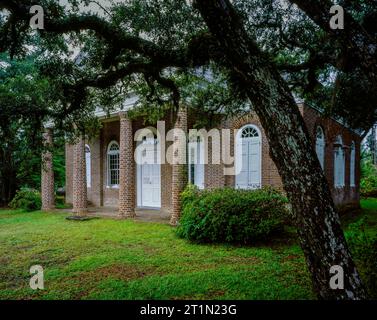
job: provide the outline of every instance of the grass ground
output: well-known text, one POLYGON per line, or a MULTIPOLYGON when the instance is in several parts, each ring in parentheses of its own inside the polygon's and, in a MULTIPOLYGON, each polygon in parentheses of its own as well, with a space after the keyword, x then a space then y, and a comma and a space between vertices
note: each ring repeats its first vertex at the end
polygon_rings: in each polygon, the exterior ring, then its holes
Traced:
MULTIPOLYGON (((52 213, 11 211, 0 210, 0 299, 310 299, 314 298, 302 253, 293 236, 269 244, 250 247, 241 247, 226 245, 196 245, 177 238, 173 228, 163 224, 103 219, 98 219, 82 222, 67 221, 63 213, 52 213), (43 266, 45 274, 45 290, 34 291, 29 288, 29 267, 37 264, 43 266)), ((376 230, 377 218, 377 199, 363 200, 363 215, 369 216, 370 230, 376 230)), ((345 216, 344 227, 360 218, 360 213, 345 216)))

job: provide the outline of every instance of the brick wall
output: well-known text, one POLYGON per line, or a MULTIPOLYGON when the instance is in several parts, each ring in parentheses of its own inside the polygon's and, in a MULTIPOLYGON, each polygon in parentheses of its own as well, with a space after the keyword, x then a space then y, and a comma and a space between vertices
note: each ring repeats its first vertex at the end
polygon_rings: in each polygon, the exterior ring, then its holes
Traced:
MULTIPOLYGON (((313 142, 313 148, 315 148, 315 135, 317 127, 320 125, 325 133, 326 144, 325 155, 325 174, 329 182, 333 195, 334 200, 337 205, 354 204, 358 205, 359 201, 360 167, 360 147, 361 141, 359 136, 334 120, 323 117, 318 111, 308 106, 300 105, 299 107, 309 131, 313 142), (345 188, 334 188, 334 148, 333 143, 337 135, 341 135, 345 146, 346 155, 345 160, 346 165, 345 174, 345 188), (355 142, 356 152, 355 187, 350 187, 350 147, 353 140, 355 142)), ((231 146, 230 150, 231 156, 234 156, 234 129, 239 129, 248 124, 252 124, 260 129, 262 136, 262 159, 261 163, 262 181, 262 186, 271 185, 283 191, 283 186, 281 178, 276 167, 269 154, 269 145, 266 136, 258 118, 253 112, 242 117, 223 121, 221 127, 231 129, 231 146)), ((225 186, 235 186, 235 175, 223 176, 223 170, 224 166, 210 165, 206 165, 205 182, 206 187, 211 188, 225 186)))
POLYGON ((323 117, 318 111, 308 106, 300 105, 300 110, 303 116, 313 142, 313 147, 315 148, 316 131, 318 126, 321 126, 324 132, 326 145, 325 148, 325 159, 324 170, 330 186, 331 188, 334 200, 337 205, 352 204, 358 204, 360 198, 359 194, 360 178, 360 148, 361 140, 359 136, 355 133, 334 120, 323 117), (334 141, 338 135, 341 135, 345 149, 345 162, 346 166, 345 171, 345 187, 341 188, 334 188, 334 141), (355 187, 350 187, 350 148, 353 141, 355 142, 356 156, 355 183, 355 187))
MULTIPOLYGON (((120 125, 119 121, 103 122, 103 127, 100 132, 99 136, 86 141, 86 144, 90 147, 91 153, 91 173, 92 177, 91 184, 91 188, 88 188, 88 201, 95 206, 103 206, 118 207, 119 189, 107 187, 107 149, 110 142, 114 140, 119 143, 119 135, 120 125)), ((161 209, 169 213, 171 209, 171 193, 172 167, 169 163, 161 165, 161 209)), ((73 150, 71 145, 66 144, 66 203, 72 203, 72 174, 73 150)), ((133 136, 138 129, 146 128, 143 119, 133 120, 133 136)), ((166 122, 166 132, 172 128, 172 120, 169 115, 164 119, 166 122)), ((167 151, 172 142, 166 142, 166 149, 167 151)), ((136 185, 134 187, 136 201, 136 194, 137 190, 136 185)), ((135 167, 135 184, 136 182, 136 165, 135 167)))
MULTIPOLYGON (((221 138, 217 143, 213 141, 212 137, 209 134, 208 143, 208 164, 205 165, 204 184, 206 189, 216 188, 225 186, 226 177, 224 174, 224 165, 221 158, 220 164, 216 164, 215 161, 217 150, 221 150, 221 142, 220 144, 221 138), (213 155, 213 151, 215 151, 214 153, 213 155)), ((218 139, 214 139, 215 141, 218 139)))
POLYGON ((103 176, 101 173, 103 169, 103 162, 101 156, 101 142, 100 137, 97 137, 85 142, 90 147, 91 155, 91 186, 88 190, 88 199, 89 203, 95 206, 103 206, 103 187, 102 189, 103 181, 103 176))
POLYGON ((119 188, 117 188, 108 186, 108 179, 107 172, 108 168, 107 159, 107 151, 110 141, 116 141, 119 145, 120 139, 120 123, 118 119, 117 121, 107 122, 103 123, 103 126, 101 130, 101 145, 102 153, 101 151, 103 161, 102 170, 103 184, 102 182, 103 192, 103 206, 118 207, 119 188))
MULTIPOLYGON (((235 157, 235 146, 234 142, 235 136, 234 137, 235 130, 239 129, 248 124, 254 125, 260 129, 262 135, 261 140, 262 155, 261 168, 262 178, 261 176, 263 186, 268 185, 272 185, 282 190, 282 182, 275 165, 269 155, 269 145, 265 134, 258 118, 255 114, 251 113, 251 114, 238 118, 223 121, 220 127, 223 128, 230 129, 230 156, 235 157)), ((209 164, 210 165, 206 165, 205 182, 206 187, 211 188, 225 186, 233 187, 235 184, 235 175, 223 175, 224 167, 232 167, 230 166, 220 165, 222 166, 209 164)), ((212 151, 210 142, 209 148, 209 152, 212 151)))
MULTIPOLYGON (((331 187, 336 204, 342 204, 351 203, 358 204, 359 199, 360 163, 360 137, 337 122, 323 117, 315 110, 309 107, 300 105, 300 110, 304 118, 313 141, 313 148, 315 148, 315 134, 317 126, 321 126, 325 134, 326 143, 325 162, 325 173, 331 187), (333 154, 334 148, 333 144, 335 137, 341 133, 344 145, 349 147, 354 140, 356 147, 356 165, 355 176, 356 186, 352 188, 349 186, 350 176, 350 149, 346 148, 346 168, 345 181, 346 185, 343 189, 334 188, 334 161, 333 154)), ((88 197, 90 202, 97 206, 118 206, 119 189, 107 187, 107 148, 110 142, 114 140, 119 143, 119 120, 104 123, 99 137, 87 142, 91 149, 91 168, 92 176, 91 187, 88 191, 88 197)), ((230 155, 234 157, 234 129, 239 129, 248 124, 253 124, 260 129, 262 137, 262 159, 261 163, 262 181, 263 186, 270 185, 283 190, 282 182, 276 167, 269 154, 269 145, 266 136, 258 118, 255 114, 251 113, 242 117, 222 121, 219 127, 230 129, 230 155)), ((224 164, 216 165, 210 164, 205 167, 205 187, 210 188, 235 185, 235 179, 234 175, 223 176, 224 164)), ((165 211, 171 211, 172 205, 172 166, 164 163, 161 167, 161 209, 165 211)), ((66 144, 66 201, 72 204, 72 173, 73 153, 72 146, 66 144)), ((143 119, 133 120, 133 135, 138 130, 147 126, 143 119)), ((174 119, 169 115, 165 117, 166 125, 166 133, 173 127, 174 119)), ((194 124, 194 116, 189 115, 188 127, 192 128, 194 124)), ((209 139, 209 155, 211 155, 212 147, 211 139, 209 139)), ((166 142, 166 151, 172 142, 166 142)), ((135 182, 136 184, 136 165, 135 167, 135 182)), ((137 190, 135 185, 135 200, 137 190)))

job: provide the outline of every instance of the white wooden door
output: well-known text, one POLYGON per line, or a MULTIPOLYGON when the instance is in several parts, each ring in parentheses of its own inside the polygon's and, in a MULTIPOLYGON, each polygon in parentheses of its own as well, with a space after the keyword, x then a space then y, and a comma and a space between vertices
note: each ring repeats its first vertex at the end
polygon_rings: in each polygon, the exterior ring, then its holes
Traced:
POLYGON ((139 167, 138 181, 139 187, 138 189, 140 193, 139 202, 139 206, 144 207, 161 208, 161 169, 159 162, 157 160, 159 156, 157 140, 155 139, 148 139, 143 143, 143 147, 141 149, 141 163, 139 167))

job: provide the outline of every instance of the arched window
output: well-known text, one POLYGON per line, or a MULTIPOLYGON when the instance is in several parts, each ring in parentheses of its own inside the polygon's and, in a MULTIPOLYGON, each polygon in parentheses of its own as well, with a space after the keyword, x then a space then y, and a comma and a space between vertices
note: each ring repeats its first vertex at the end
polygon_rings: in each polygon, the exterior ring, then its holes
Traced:
POLYGON ((324 169, 325 157, 325 138, 323 130, 321 127, 317 127, 316 134, 316 150, 317 156, 321 165, 322 169, 324 169))
POLYGON ((194 135, 190 137, 188 147, 188 157, 189 161, 188 166, 188 174, 190 183, 196 185, 199 189, 204 189, 204 175, 205 169, 204 171, 205 166, 204 162, 204 143, 203 138, 199 135, 194 135))
POLYGON ((334 144, 334 186, 337 187, 344 187, 345 185, 345 154, 343 148, 343 142, 341 136, 337 136, 337 137, 334 144))
POLYGON ((237 135, 236 152, 236 188, 245 189, 256 189, 261 187, 261 134, 258 128, 253 125, 247 125, 240 129, 237 135))
POLYGON ((353 187, 354 187, 356 183, 355 182, 355 173, 356 157, 356 153, 355 142, 352 142, 351 146, 350 161, 350 186, 353 187))
POLYGON ((87 145, 85 145, 85 152, 86 170, 86 175, 87 187, 90 188, 91 186, 91 154, 90 147, 87 145))
POLYGON ((108 186, 118 186, 119 184, 119 146, 117 142, 113 141, 109 144, 107 152, 107 168, 108 182, 108 186))

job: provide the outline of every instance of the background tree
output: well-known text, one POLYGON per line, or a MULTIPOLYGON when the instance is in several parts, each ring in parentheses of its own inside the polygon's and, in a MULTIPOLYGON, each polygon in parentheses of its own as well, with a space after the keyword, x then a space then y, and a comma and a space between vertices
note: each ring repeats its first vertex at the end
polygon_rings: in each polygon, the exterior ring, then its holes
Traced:
MULTIPOLYGON (((31 55, 21 60, 9 60, 6 54, 1 54, 0 59, 1 63, 0 72, 0 166, 0 205, 7 205, 17 190, 21 187, 39 188, 40 184, 41 164, 41 129, 47 108, 53 101, 48 81, 39 75, 35 62, 35 55, 31 55)), ((64 175, 61 168, 64 164, 64 154, 62 154, 64 143, 63 139, 57 139, 55 146, 56 156, 54 160, 56 164, 56 169, 57 186, 64 187, 64 175)))

